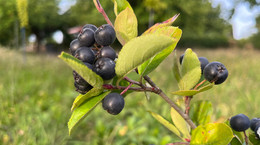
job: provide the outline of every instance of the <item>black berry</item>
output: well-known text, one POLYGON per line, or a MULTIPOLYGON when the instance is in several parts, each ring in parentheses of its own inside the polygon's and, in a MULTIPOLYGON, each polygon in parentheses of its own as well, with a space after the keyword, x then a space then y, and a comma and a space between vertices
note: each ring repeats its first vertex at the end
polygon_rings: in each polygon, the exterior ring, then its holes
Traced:
POLYGON ((116 115, 120 113, 124 107, 125 102, 123 96, 119 95, 121 94, 115 93, 111 93, 109 94, 104 98, 102 102, 102 108, 103 106, 104 110, 107 110, 107 112, 113 115, 116 115))
POLYGON ((76 89, 76 91, 82 94, 85 94, 86 93, 93 88, 90 84, 85 85, 81 85, 75 82, 74 81, 74 85, 76 89))
POLYGON ((237 114, 239 115, 233 116, 230 120, 230 124, 231 128, 235 130, 236 131, 240 131, 238 132, 244 131, 248 129, 250 125, 250 121, 248 117, 246 115, 242 114, 237 114))
POLYGON ((107 80, 112 79, 115 75, 115 62, 112 60, 108 58, 101 58, 97 60, 94 66, 93 70, 105 80, 107 80))
POLYGON ((209 62, 207 58, 203 57, 199 57, 198 60, 199 58, 201 69, 202 74, 205 67, 209 62))
POLYGON ((94 32, 98 29, 97 28, 95 25, 91 24, 87 24, 82 27, 82 32, 86 29, 88 28, 93 30, 94 32))
POLYGON ((250 128, 253 132, 258 124, 259 126, 260 124, 260 118, 254 118, 250 120, 250 128))
POLYGON ((212 62, 208 64, 207 64, 204 69, 203 71, 204 77, 204 78, 210 82, 215 82, 215 84, 220 84, 224 82, 227 78, 228 76, 228 72, 226 68, 222 63, 218 62, 212 62))
POLYGON ((77 49, 81 47, 82 46, 79 40, 78 39, 74 39, 70 44, 70 49, 69 49, 72 55, 74 56, 77 49))
POLYGON ((88 46, 86 47, 92 46, 95 42, 94 35, 94 31, 92 29, 88 28, 84 29, 84 31, 78 35, 78 39, 83 46, 88 46))
POLYGON ((179 59, 180 64, 182 64, 182 61, 184 57, 184 54, 182 54, 179 59))
POLYGON ((107 24, 105 24, 103 25, 96 30, 95 33, 94 38, 95 36, 95 40, 99 45, 106 46, 110 45, 115 41, 116 37, 116 34, 114 29, 111 25, 107 24))
POLYGON ((258 124, 255 129, 254 131, 257 138, 260 139, 260 124, 258 124))
POLYGON ((99 57, 104 57, 109 58, 113 60, 115 60, 116 56, 116 53, 112 47, 108 46, 106 46, 102 47, 102 49, 100 51, 99 57))
POLYGON ((84 62, 86 62, 92 64, 94 63, 95 59, 95 55, 92 49, 88 47, 80 47, 80 49, 79 47, 75 53, 75 57, 84 62))

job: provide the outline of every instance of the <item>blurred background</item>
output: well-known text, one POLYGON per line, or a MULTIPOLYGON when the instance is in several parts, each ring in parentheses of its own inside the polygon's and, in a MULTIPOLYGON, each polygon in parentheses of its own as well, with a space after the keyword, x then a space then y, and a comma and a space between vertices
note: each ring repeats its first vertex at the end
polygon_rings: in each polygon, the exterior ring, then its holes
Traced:
MULTIPOLYGON (((73 101, 78 94, 74 91, 72 70, 56 56, 62 51, 68 51, 70 42, 74 39, 82 26, 89 23, 98 26, 106 23, 101 14, 99 14, 91 0, 0 0, 0 111, 0 144, 7 145, 47 145, 54 144, 83 145, 138 144, 164 144, 175 141, 171 133, 148 114, 146 110, 151 110, 163 116, 170 121, 170 107, 158 96, 151 94, 149 102, 143 93, 133 93, 126 97, 126 105, 123 111, 117 116, 112 116, 105 112, 100 105, 86 118, 80 123, 71 136, 68 135, 67 122, 71 114, 70 109, 73 101)), ((163 21, 180 12, 179 17, 173 25, 183 29, 183 35, 176 48, 178 56, 182 54, 186 48, 191 48, 200 56, 205 56, 211 61, 220 61, 228 68, 230 76, 226 82, 194 97, 192 101, 209 100, 213 102, 214 112, 212 122, 218 121, 222 122, 232 115, 243 113, 251 118, 260 116, 260 111, 258 107, 260 102, 260 71, 259 67, 260 57, 260 0, 147 0, 136 1, 129 0, 138 18, 138 30, 140 35, 148 28, 155 23, 163 21)), ((181 98, 170 94, 178 89, 172 71, 173 55, 170 55, 150 76, 174 101, 181 98)), ((112 22, 115 20, 112 1, 100 1, 112 22)), ((116 42, 112 46, 119 51, 121 46, 116 42)), ((130 78, 139 79, 136 75, 130 74, 130 78)))

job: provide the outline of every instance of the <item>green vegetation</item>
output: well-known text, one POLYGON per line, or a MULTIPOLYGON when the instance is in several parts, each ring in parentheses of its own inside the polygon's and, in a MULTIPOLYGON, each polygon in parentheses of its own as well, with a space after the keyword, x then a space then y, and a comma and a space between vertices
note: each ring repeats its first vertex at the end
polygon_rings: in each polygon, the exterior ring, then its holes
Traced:
MULTIPOLYGON (((25 144, 41 145, 54 144, 61 144, 82 145, 88 144, 92 145, 97 144, 165 144, 174 141, 172 133, 165 128, 159 123, 146 111, 149 110, 160 114, 170 121, 170 111, 169 107, 161 98, 151 95, 149 105, 147 102, 146 97, 141 95, 143 93, 133 93, 126 97, 125 109, 117 116, 110 115, 104 111, 100 104, 73 132, 71 137, 68 136, 67 122, 69 118, 71 105, 77 94, 74 90, 72 70, 63 62, 55 56, 43 55, 29 55, 27 58, 27 64, 23 63, 23 59, 22 55, 16 52, 5 49, 0 49, 0 106, 0 144, 8 145, 25 144)), ((260 80, 260 71, 258 67, 260 59, 260 51, 236 50, 232 49, 228 50, 223 49, 217 50, 200 50, 192 49, 200 56, 205 56, 211 61, 216 60, 224 63, 229 70, 230 74, 226 82, 219 86, 215 86, 209 91, 199 94, 193 101, 204 99, 212 101, 213 103, 215 119, 212 122, 217 120, 222 122, 227 118, 236 114, 242 113, 251 118, 259 115, 260 111, 258 108, 260 100, 259 96, 260 80)), ((182 99, 171 94, 172 90, 177 90, 176 82, 174 79, 171 68, 168 64, 172 64, 173 58, 169 56, 150 76, 163 90, 176 100, 182 99), (169 88, 170 86, 175 88, 169 88)), ((183 54, 182 50, 177 50, 178 55, 183 54)), ((137 77, 133 73, 131 77, 137 77)))

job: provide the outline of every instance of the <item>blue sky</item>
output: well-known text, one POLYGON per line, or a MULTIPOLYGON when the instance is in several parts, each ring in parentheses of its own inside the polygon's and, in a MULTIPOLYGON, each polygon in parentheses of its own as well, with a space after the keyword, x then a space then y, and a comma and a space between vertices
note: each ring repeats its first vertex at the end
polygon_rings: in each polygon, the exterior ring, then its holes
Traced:
MULTIPOLYGON (((260 16, 260 6, 251 8, 249 4, 245 2, 237 4, 236 7, 235 12, 231 19, 229 21, 228 18, 230 14, 230 10, 234 7, 237 0, 208 0, 212 3, 212 7, 215 7, 220 6, 221 8, 221 13, 220 17, 226 20, 232 25, 233 31, 233 37, 238 40, 240 39, 247 38, 253 34, 257 32, 257 28, 255 27, 256 23, 255 19, 259 14, 260 16)), ((61 14, 67 11, 70 7, 76 3, 76 0, 61 0, 63 1, 59 4, 60 10, 60 14, 61 14)), ((256 2, 260 3, 260 0, 256 0, 256 2)))

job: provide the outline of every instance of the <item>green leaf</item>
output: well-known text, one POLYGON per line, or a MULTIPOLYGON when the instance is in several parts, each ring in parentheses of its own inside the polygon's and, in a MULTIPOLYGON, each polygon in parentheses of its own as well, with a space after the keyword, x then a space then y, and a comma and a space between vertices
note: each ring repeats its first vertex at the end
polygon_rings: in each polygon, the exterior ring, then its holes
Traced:
POLYGON ((177 128, 182 134, 182 137, 185 139, 189 139, 191 138, 190 133, 190 128, 186 122, 178 112, 173 108, 171 108, 171 117, 174 124, 177 128))
POLYGON ((181 75, 181 84, 179 84, 180 88, 180 90, 188 90, 192 88, 197 84, 201 77, 201 73, 200 62, 196 54, 190 48, 186 50, 185 53, 182 63, 180 71, 181 75))
POLYGON ((242 145, 244 141, 244 133, 242 132, 240 132, 233 130, 230 125, 230 121, 228 120, 227 119, 224 123, 226 124, 232 129, 233 133, 234 137, 231 142, 231 143, 236 144, 238 140, 242 145))
POLYGON ((192 135, 190 145, 227 145, 232 140, 233 136, 233 135, 232 131, 230 127, 223 123, 208 123, 210 124, 202 125, 198 126, 197 128, 192 131, 192 135))
POLYGON ((114 0, 114 12, 116 16, 122 11, 126 9, 127 8, 131 9, 132 10, 133 10, 131 6, 127 0, 114 0))
POLYGON ((250 133, 249 135, 249 139, 252 144, 255 145, 260 145, 260 139, 256 139, 256 135, 254 133, 250 133))
POLYGON ((210 89, 214 86, 213 82, 211 85, 211 83, 206 85, 202 87, 201 87, 197 90, 181 90, 173 92, 171 92, 175 95, 186 96, 192 96, 205 91, 210 89))
POLYGON ((99 95, 88 99, 82 104, 74 110, 68 123, 69 134, 71 134, 73 128, 75 128, 75 124, 76 125, 92 111, 102 100, 104 97, 110 93, 110 91, 106 92, 105 92, 99 95))
POLYGON ((125 75, 147 60, 152 57, 159 52, 168 47, 174 43, 173 39, 167 36, 154 34, 149 34, 143 36, 137 37, 131 40, 123 46, 123 47, 119 53, 115 68, 117 76, 120 78, 124 77, 125 75))
POLYGON ((243 145, 243 144, 239 139, 237 136, 234 136, 230 143, 230 145, 243 145))
POLYGON ((148 74, 158 67, 161 62, 174 50, 181 36, 182 32, 178 27, 169 26, 165 26, 165 27, 158 28, 157 31, 153 32, 155 34, 160 34, 164 35, 169 36, 172 38, 173 38, 174 42, 172 45, 160 52, 156 55, 150 59, 148 60, 138 67, 138 70, 139 74, 143 75, 143 76, 148 74))
POLYGON ((137 26, 137 19, 132 9, 127 8, 121 12, 119 13, 121 14, 117 15, 114 25, 114 26, 116 32, 117 38, 122 45, 123 45, 133 38, 137 37, 138 33, 137 26))
POLYGON ((67 53, 63 52, 59 55, 59 59, 60 58, 64 61, 74 70, 92 86, 96 88, 102 88, 103 83, 103 79, 98 75, 90 69, 82 62, 71 55, 67 53))
POLYGON ((163 22, 159 23, 157 23, 145 31, 144 34, 151 33, 155 32, 156 31, 158 30, 156 29, 167 26, 171 26, 174 21, 178 18, 179 14, 177 14, 167 20, 163 22))
POLYGON ((190 117, 195 124, 198 125, 203 125, 209 123, 211 119, 211 117, 213 113, 212 103, 209 101, 200 101, 192 103, 192 105, 191 105, 189 113, 190 117))
POLYGON ((77 96, 73 103, 71 110, 72 111, 77 107, 80 105, 86 100, 94 96, 96 96, 100 94, 103 90, 104 89, 97 88, 93 88, 85 94, 84 95, 80 94, 81 95, 77 96))
POLYGON ((183 140, 179 131, 175 126, 168 121, 158 114, 151 111, 148 111, 154 118, 167 128, 172 132, 178 137, 183 140))

